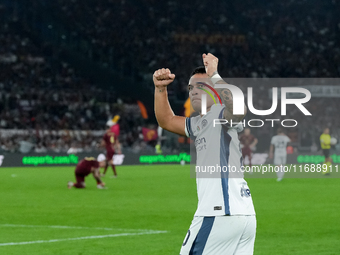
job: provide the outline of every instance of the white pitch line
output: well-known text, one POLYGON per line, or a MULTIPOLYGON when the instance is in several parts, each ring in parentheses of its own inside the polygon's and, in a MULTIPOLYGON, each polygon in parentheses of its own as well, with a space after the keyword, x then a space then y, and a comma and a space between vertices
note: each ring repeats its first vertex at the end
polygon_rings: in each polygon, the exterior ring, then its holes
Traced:
POLYGON ((113 237, 128 236, 138 235, 155 234, 167 233, 167 231, 148 231, 150 232, 138 233, 124 233, 107 235, 91 236, 80 237, 74 238, 59 239, 45 240, 30 241, 24 242, 16 242, 4 243, 0 243, 0 246, 6 246, 25 245, 30 244, 45 243, 49 243, 67 241, 72 241, 90 239, 96 239, 113 237))
POLYGON ((106 230, 111 231, 111 230, 130 231, 144 231, 142 232, 149 231, 154 231, 156 230, 144 229, 131 229, 113 228, 109 228, 91 227, 71 226, 50 225, 30 225, 12 224, 0 224, 0 227, 14 227, 33 228, 47 228, 66 229, 85 229, 102 230, 106 230))

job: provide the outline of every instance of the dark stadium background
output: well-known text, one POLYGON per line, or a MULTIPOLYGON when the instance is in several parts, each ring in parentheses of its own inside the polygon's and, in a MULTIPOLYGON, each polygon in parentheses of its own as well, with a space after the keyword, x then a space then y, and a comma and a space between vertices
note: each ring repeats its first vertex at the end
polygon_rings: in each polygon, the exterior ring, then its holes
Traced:
MULTIPOLYGON (((2 0, 0 7, 1 30, 0 67, 0 102, 1 130, 31 130, 29 137, 15 133, 1 138, 2 151, 18 151, 21 140, 32 143, 32 151, 37 148, 43 151, 65 152, 71 146, 81 147, 88 151, 95 150, 98 138, 90 135, 74 137, 49 134, 42 137, 35 134, 36 130, 103 130, 107 120, 115 114, 121 114, 120 126, 122 131, 120 138, 125 151, 137 152, 143 149, 153 153, 154 142, 145 143, 140 135, 141 127, 156 128, 156 122, 153 111, 153 94, 152 73, 159 67, 169 67, 177 76, 170 88, 169 97, 175 113, 181 115, 184 111, 183 105, 187 97, 186 86, 191 69, 201 64, 201 53, 210 52, 220 57, 220 72, 223 77, 314 78, 339 77, 340 50, 339 41, 339 1, 234 1, 230 2, 184 1, 104 1, 59 0, 55 1, 31 0, 2 0), (138 99, 144 104, 148 113, 148 119, 143 119, 136 103, 138 99)), ((313 108, 313 126, 286 130, 294 142, 295 150, 310 151, 311 146, 319 146, 318 138, 324 126, 332 127, 333 135, 339 136, 339 120, 335 118, 339 104, 337 98, 315 98, 306 105, 313 108)), ((267 130, 260 129, 252 131, 259 139, 258 152, 268 152, 270 138, 275 132, 275 128, 267 130)), ((180 152, 183 148, 174 136, 162 143, 164 152, 180 152)), ((255 89, 254 99, 259 109, 266 106, 263 102, 268 94, 268 88, 255 89)))

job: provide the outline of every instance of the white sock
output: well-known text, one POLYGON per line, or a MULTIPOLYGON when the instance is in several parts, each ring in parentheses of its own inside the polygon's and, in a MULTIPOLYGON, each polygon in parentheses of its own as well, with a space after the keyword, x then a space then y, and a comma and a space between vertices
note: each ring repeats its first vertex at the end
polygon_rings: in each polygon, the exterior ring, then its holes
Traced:
POLYGON ((278 172, 277 173, 277 177, 281 179, 283 178, 284 174, 284 170, 282 165, 280 165, 279 168, 280 168, 278 172))

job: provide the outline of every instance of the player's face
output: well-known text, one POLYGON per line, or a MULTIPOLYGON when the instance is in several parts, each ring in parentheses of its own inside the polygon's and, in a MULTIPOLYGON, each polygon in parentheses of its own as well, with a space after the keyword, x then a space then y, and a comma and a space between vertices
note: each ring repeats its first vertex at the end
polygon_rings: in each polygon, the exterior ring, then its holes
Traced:
POLYGON ((245 130, 245 135, 249 135, 250 134, 250 130, 251 129, 247 128, 245 130))
POLYGON ((331 133, 330 132, 329 128, 325 128, 327 129, 324 129, 324 133, 327 134, 331 133))
POLYGON ((197 112, 201 112, 202 96, 204 94, 206 94, 207 101, 207 105, 208 111, 213 104, 214 104, 214 100, 211 97, 206 91, 210 92, 213 96, 214 94, 206 85, 212 86, 213 88, 213 85, 209 78, 207 74, 194 74, 189 81, 188 89, 189 91, 189 95, 192 107, 197 112))

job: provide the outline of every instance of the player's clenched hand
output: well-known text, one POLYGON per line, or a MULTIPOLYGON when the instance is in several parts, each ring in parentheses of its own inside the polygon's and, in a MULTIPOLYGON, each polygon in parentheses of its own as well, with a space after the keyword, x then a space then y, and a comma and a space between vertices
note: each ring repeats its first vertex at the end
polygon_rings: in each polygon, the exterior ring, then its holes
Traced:
POLYGON ((207 75, 210 77, 212 76, 214 72, 217 72, 218 62, 218 58, 213 55, 214 54, 209 53, 208 54, 204 54, 202 55, 203 59, 203 61, 206 71, 207 75))
POLYGON ((163 68, 155 71, 153 75, 153 81, 156 87, 161 87, 168 86, 175 78, 175 74, 172 74, 170 70, 167 68, 163 68))

